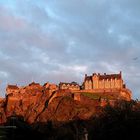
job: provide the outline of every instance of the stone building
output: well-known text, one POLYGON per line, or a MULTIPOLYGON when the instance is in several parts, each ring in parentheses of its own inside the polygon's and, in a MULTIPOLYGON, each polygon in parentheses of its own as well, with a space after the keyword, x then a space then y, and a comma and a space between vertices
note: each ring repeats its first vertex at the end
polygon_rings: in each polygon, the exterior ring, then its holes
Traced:
POLYGON ((104 73, 102 76, 100 73, 96 74, 97 73, 93 73, 93 75, 89 76, 88 77, 86 73, 85 78, 83 85, 83 87, 85 90, 100 89, 121 89, 125 87, 125 85, 124 85, 121 72, 118 74, 108 74, 104 73))
POLYGON ((80 85, 79 84, 75 82, 67 83, 62 83, 62 81, 59 85, 59 89, 67 89, 75 91, 79 91, 80 89, 80 85))

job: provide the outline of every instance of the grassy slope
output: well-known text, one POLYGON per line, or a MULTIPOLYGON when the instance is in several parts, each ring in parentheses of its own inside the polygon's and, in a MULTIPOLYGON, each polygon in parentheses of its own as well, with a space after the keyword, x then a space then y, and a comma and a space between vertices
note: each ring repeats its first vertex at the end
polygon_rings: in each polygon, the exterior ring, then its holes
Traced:
POLYGON ((96 100, 101 98, 99 97, 103 98, 108 99, 115 99, 115 96, 114 96, 110 94, 107 95, 102 93, 88 93, 84 92, 83 94, 82 92, 82 95, 90 98, 96 100))

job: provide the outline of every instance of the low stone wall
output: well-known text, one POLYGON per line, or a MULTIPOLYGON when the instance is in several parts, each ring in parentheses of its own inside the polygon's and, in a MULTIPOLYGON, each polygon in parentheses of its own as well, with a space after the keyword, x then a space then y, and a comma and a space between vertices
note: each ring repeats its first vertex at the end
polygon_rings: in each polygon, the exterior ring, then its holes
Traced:
POLYGON ((132 93, 129 89, 123 88, 121 89, 96 89, 92 90, 94 89, 90 90, 86 90, 72 91, 74 94, 81 93, 92 93, 92 94, 96 93, 101 94, 99 93, 103 94, 107 94, 105 95, 109 94, 107 95, 112 94, 113 96, 113 94, 117 96, 119 100, 119 98, 129 101, 130 101, 132 97, 132 93))
POLYGON ((89 90, 81 90, 77 91, 79 90, 75 91, 77 90, 71 92, 78 93, 76 92, 83 93, 87 93, 85 92, 92 93, 102 93, 106 92, 104 93, 111 92, 120 92, 122 90, 120 89, 93 89, 89 90))

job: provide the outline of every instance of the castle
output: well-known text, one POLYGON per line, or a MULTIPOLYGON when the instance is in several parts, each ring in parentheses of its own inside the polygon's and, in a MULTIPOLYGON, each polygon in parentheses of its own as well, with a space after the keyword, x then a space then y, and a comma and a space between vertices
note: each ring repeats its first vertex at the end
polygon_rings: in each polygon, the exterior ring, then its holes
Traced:
POLYGON ((85 76, 84 81, 82 86, 81 87, 78 83, 74 82, 68 83, 64 83, 60 82, 59 87, 59 89, 69 89, 73 91, 84 90, 91 90, 112 89, 112 90, 115 89, 120 89, 125 88, 125 84, 123 82, 122 75, 121 71, 119 74, 109 74, 111 75, 104 73, 102 76, 99 72, 98 74, 94 73, 90 76, 86 76, 88 75, 86 73, 85 76))
MULTIPOLYGON (((132 93, 131 92, 125 85, 122 78, 122 74, 121 72, 117 74, 102 74, 98 73, 98 74, 94 73, 88 77, 87 73, 83 79, 83 84, 81 85, 75 82, 67 83, 60 83, 59 86, 48 82, 43 85, 41 85, 38 83, 33 82, 26 86, 8 85, 6 89, 6 94, 5 98, 1 99, 0 98, 1 106, 1 112, 5 109, 3 105, 3 102, 6 106, 6 115, 4 116, 8 117, 16 113, 17 115, 21 116, 25 114, 25 118, 31 123, 35 122, 34 121, 34 116, 35 116, 44 108, 49 108, 47 107, 52 105, 53 109, 57 102, 58 104, 56 108, 58 108, 59 104, 65 99, 66 102, 76 103, 81 102, 81 103, 86 105, 87 103, 92 109, 92 104, 90 105, 91 102, 95 105, 99 106, 104 107, 109 104, 112 106, 115 106, 119 100, 131 101, 131 97, 132 93), (34 114, 29 118, 28 116, 30 116, 30 112, 34 114), (53 102, 56 101, 56 103, 53 102)), ((2 122, 1 119, 0 122, 2 122)))
MULTIPOLYGON (((46 83, 42 86, 38 83, 32 83, 28 85, 30 86, 26 86, 26 89, 46 89, 50 91, 50 96, 53 91, 72 91, 70 92, 74 95, 74 99, 79 100, 80 100, 80 95, 83 93, 90 93, 95 94, 93 93, 100 95, 104 94, 105 95, 111 95, 115 97, 127 100, 130 100, 131 98, 132 93, 131 92, 126 86, 123 81, 122 77, 122 73, 121 72, 117 74, 105 74, 107 73, 102 74, 98 73, 99 74, 93 73, 93 74, 89 76, 86 74, 82 85, 77 84, 79 83, 74 82, 68 83, 60 82, 59 86, 58 86, 54 84, 46 83)), ((20 90, 20 93, 24 92, 25 88, 19 87, 16 85, 8 85, 6 89, 7 95, 12 94, 10 93, 18 94, 20 90)))
POLYGON ((123 83, 122 76, 121 72, 118 74, 109 74, 111 75, 104 73, 104 75, 100 75, 102 74, 98 73, 99 74, 93 73, 93 75, 89 76, 88 77, 86 73, 85 78, 83 85, 85 90, 89 90, 100 89, 120 89, 125 88, 125 84, 123 83))
POLYGON ((132 93, 131 92, 126 86, 123 81, 122 77, 122 73, 120 70, 120 73, 116 74, 105 74, 107 73, 102 74, 98 73, 99 74, 93 73, 93 74, 89 76, 86 74, 82 85, 81 86, 75 82, 69 83, 60 83, 59 85, 59 89, 63 89, 61 90, 67 89, 71 90, 74 94, 75 92, 75 96, 78 96, 78 100, 79 98, 79 94, 76 93, 85 93, 106 94, 110 95, 117 96, 122 99, 130 100, 131 98, 132 93))

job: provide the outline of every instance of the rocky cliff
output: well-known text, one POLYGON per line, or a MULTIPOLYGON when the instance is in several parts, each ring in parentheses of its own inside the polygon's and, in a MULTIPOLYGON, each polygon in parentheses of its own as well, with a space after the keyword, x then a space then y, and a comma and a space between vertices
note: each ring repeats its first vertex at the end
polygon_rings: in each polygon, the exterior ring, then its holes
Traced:
POLYGON ((6 97, 5 98, 0 100, 0 123, 2 123, 6 122, 7 118, 14 115, 19 116, 23 116, 24 120, 25 121, 31 124, 31 123, 38 122, 46 122, 50 120, 55 121, 60 121, 60 122, 72 120, 78 118, 83 119, 90 118, 96 111, 97 113, 97 107, 100 103, 87 97, 84 98, 84 104, 83 102, 75 101, 73 95, 70 90, 58 90, 57 86, 51 84, 42 86, 38 84, 34 83, 27 85, 29 86, 17 88, 13 86, 8 86, 6 91, 7 91, 6 97))
POLYGON ((24 119, 24 121, 29 123, 30 124, 38 122, 56 121, 61 122, 65 122, 77 119, 88 119, 94 115, 99 115, 97 114, 101 112, 101 107, 103 107, 109 103, 113 106, 115 101, 116 100, 107 100, 101 97, 93 99, 87 96, 84 96, 84 94, 78 95, 78 98, 76 98, 77 94, 73 93, 69 90, 59 90, 57 86, 56 85, 47 83, 42 86, 40 84, 36 83, 32 83, 27 86, 23 87, 11 86, 9 85, 6 90, 7 91, 6 96, 4 99, 0 99, 0 122, 1 124, 6 122, 8 117, 15 116, 22 116, 24 119), (80 100, 79 102, 79 98, 80 96, 80 100))

